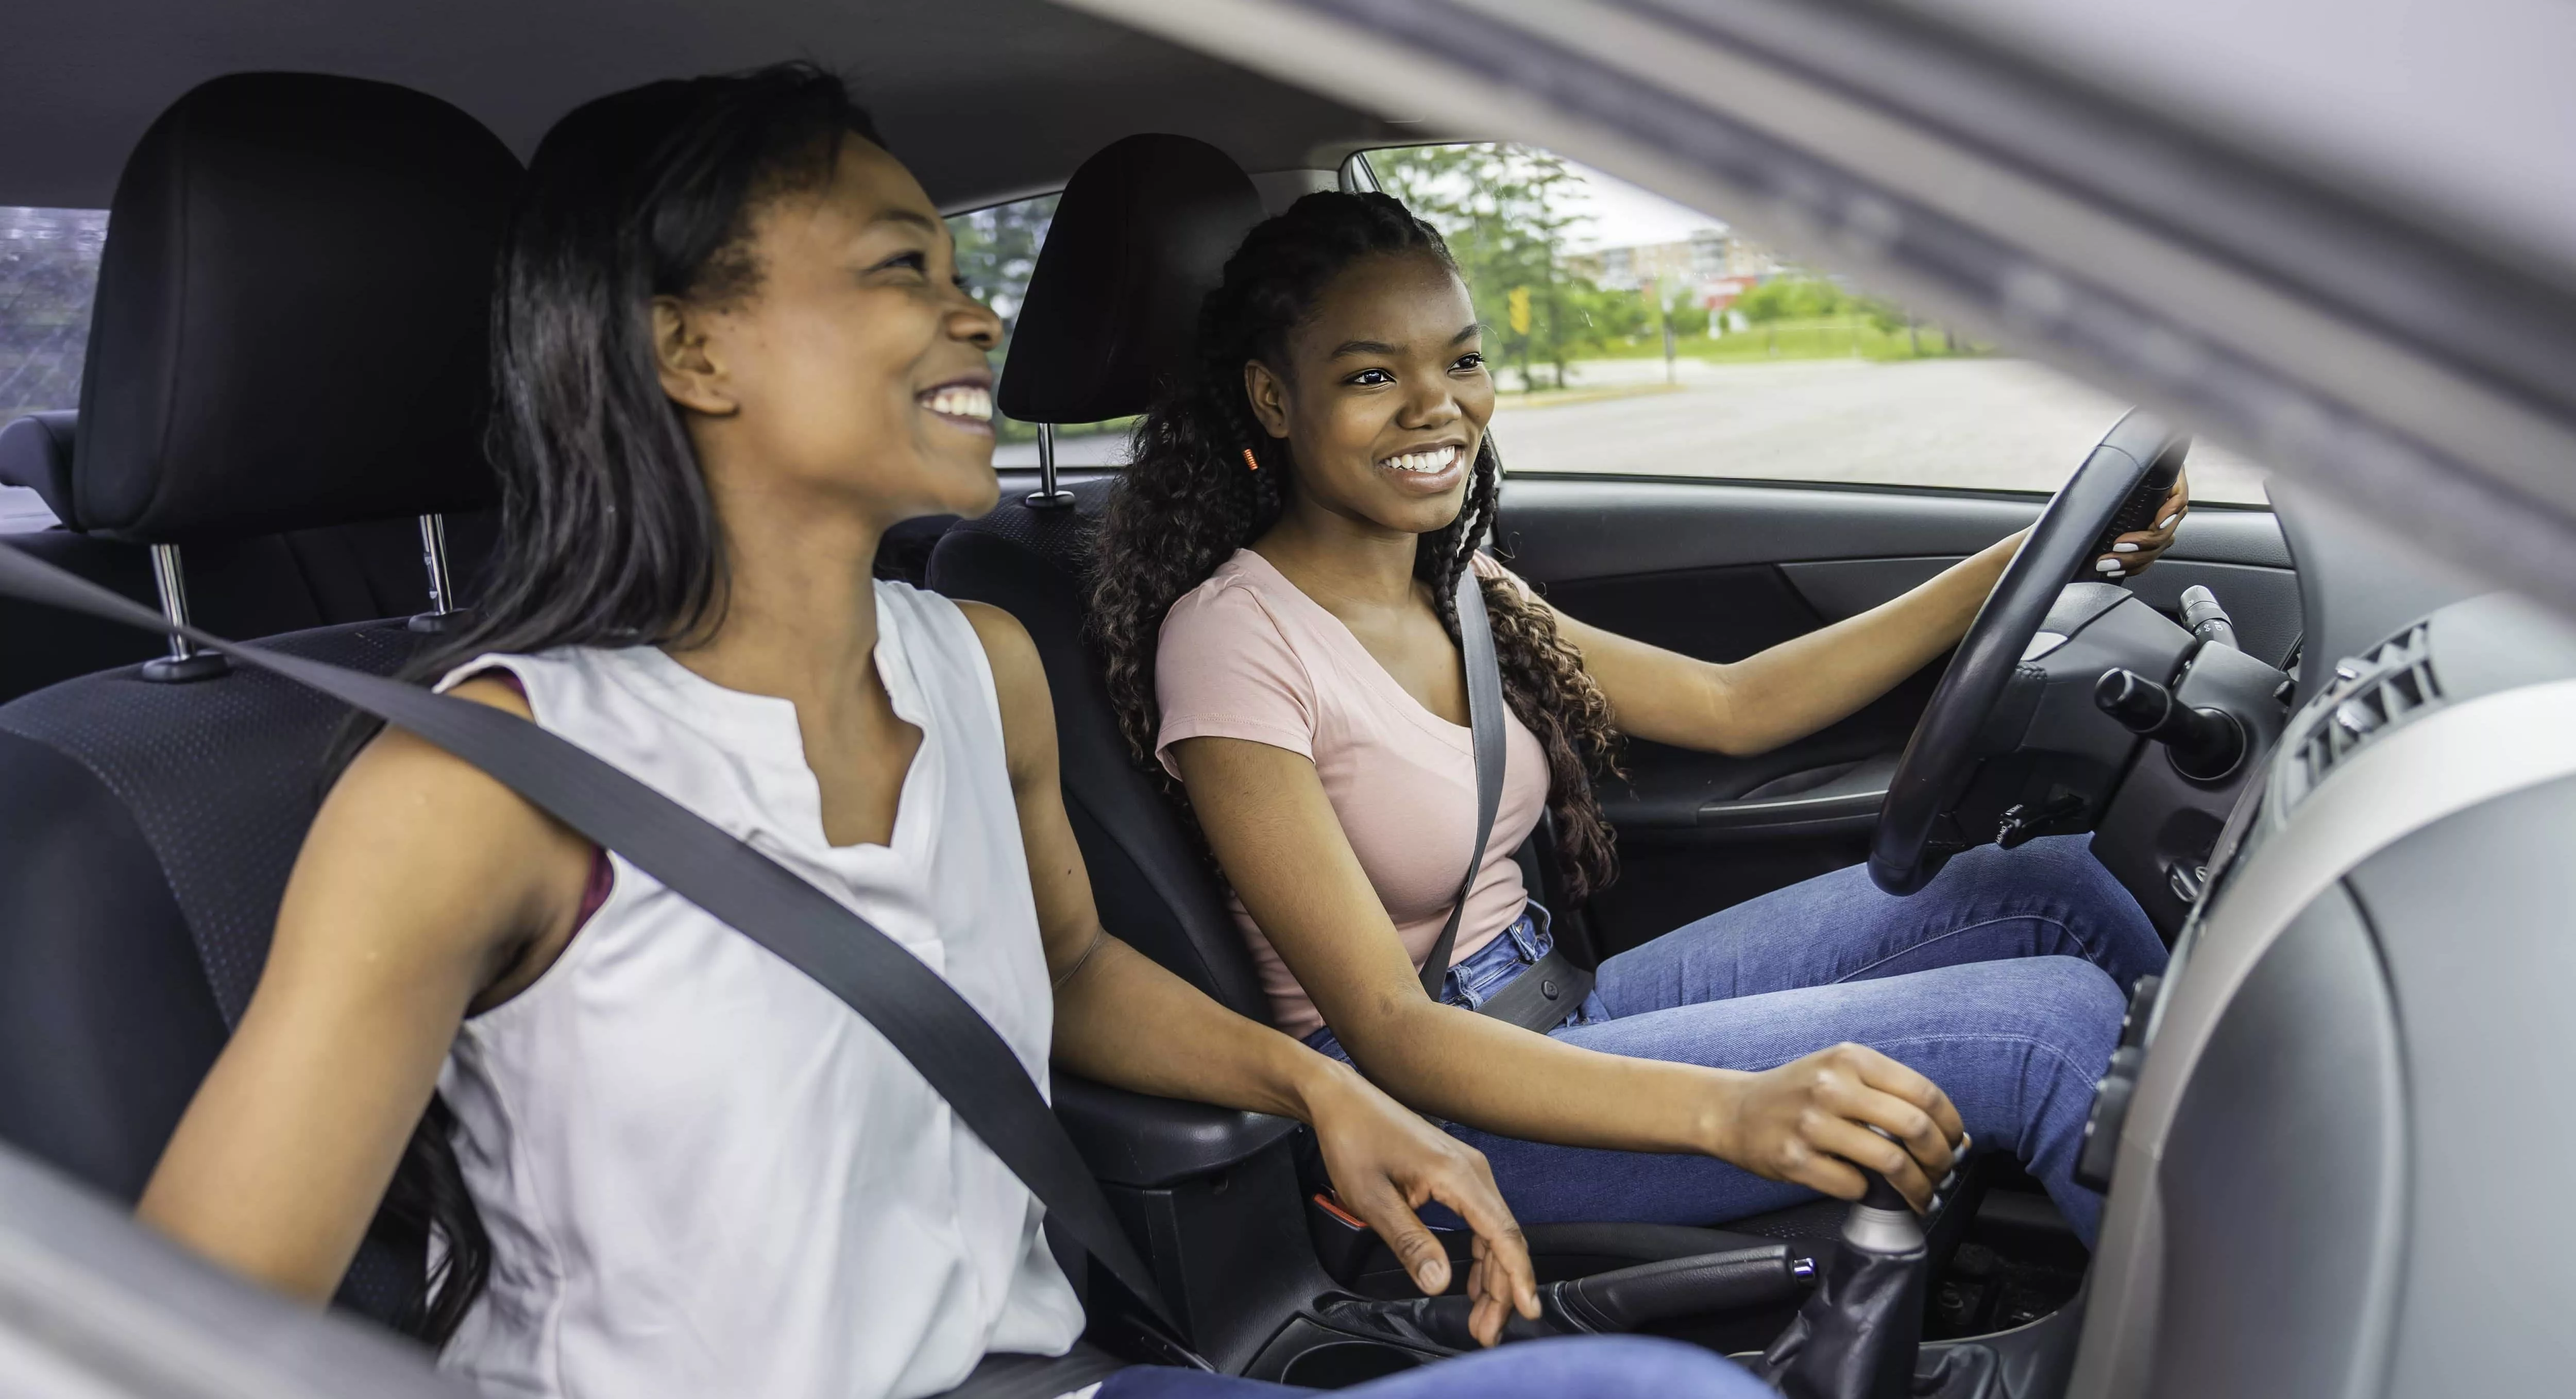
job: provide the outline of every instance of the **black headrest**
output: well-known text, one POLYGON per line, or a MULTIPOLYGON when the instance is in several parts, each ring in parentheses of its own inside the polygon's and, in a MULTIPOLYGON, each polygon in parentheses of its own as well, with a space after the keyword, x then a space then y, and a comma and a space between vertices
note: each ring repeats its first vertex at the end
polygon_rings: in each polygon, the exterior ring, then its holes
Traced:
POLYGON ((1194 339, 1199 307, 1244 236, 1264 215, 1250 178, 1223 152, 1204 142, 1176 135, 1142 134, 1113 143, 1084 162, 1063 191, 1028 286, 996 397, 1002 413, 1025 422, 1090 423, 1142 412, 1152 403, 1160 380, 1181 367, 1194 339))
POLYGON ((439 99, 389 84, 320 75, 267 73, 216 78, 185 95, 151 126, 127 162, 114 197, 84 373, 72 494, 79 527, 152 543, 485 507, 498 495, 477 440, 487 385, 486 329, 493 265, 521 168, 506 146, 471 117, 439 99))
POLYGON ((0 427, 0 483, 34 489, 57 519, 71 524, 71 479, 76 413, 68 409, 29 414, 0 427))

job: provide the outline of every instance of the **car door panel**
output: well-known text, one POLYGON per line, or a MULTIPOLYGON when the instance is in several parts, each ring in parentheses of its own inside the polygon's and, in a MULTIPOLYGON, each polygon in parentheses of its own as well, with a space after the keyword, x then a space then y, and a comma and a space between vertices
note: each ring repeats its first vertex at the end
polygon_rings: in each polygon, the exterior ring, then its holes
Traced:
MULTIPOLYGON (((2035 519, 2044 501, 2036 497, 1851 486, 1515 475, 1495 535, 1513 567, 1570 616, 1704 660, 1732 661, 1878 605, 2035 519)), ((1636 945, 1699 915, 1861 859, 1894 763, 1940 676, 1944 657, 1839 724, 1767 753, 1735 758, 1633 740, 1623 746, 1623 775, 1602 784, 1603 806, 1620 834, 1622 878, 1593 898, 1592 918, 1605 955, 1636 945)), ((2150 604, 2175 612, 2183 587, 2207 584, 2231 610, 2248 651, 2277 660, 2298 637, 2298 598, 2277 525, 2268 511, 2205 508, 2188 517, 2169 557, 2133 585, 2150 604)))
MULTIPOLYGON (((2228 609, 2242 650, 2270 664, 2281 664, 2302 635, 2301 606, 2296 576, 2288 567, 2226 562, 2183 554, 2185 548, 2206 548, 2202 539, 2178 540, 2175 552, 2129 584, 2133 593, 2168 615, 2179 615, 2183 590, 2195 585, 2208 587, 2228 609)), ((1784 562, 1776 568, 1824 623, 1841 620, 1893 599, 1959 561, 1960 555, 1925 558, 1839 559, 1784 562)))

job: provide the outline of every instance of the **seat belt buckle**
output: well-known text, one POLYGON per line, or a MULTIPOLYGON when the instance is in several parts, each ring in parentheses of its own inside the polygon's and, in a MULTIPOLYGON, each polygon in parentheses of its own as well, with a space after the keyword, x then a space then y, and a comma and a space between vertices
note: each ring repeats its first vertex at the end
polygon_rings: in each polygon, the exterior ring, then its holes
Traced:
POLYGON ((1305 1211, 1309 1233, 1322 1268, 1337 1282, 1348 1287, 1356 1278, 1377 1241, 1373 1227, 1343 1207, 1330 1191, 1318 1191, 1309 1197, 1305 1211))

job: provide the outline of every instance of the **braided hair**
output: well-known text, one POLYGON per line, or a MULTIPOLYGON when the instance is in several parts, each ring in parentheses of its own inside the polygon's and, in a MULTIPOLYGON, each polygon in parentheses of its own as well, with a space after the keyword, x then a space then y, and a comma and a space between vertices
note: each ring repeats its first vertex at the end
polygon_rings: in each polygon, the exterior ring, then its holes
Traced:
MULTIPOLYGON (((1287 338, 1310 317, 1331 282, 1352 264, 1374 256, 1426 256, 1457 270, 1440 234, 1386 194, 1310 193, 1248 234, 1202 307, 1195 361, 1136 427, 1131 463, 1121 475, 1098 532, 1090 626, 1123 731, 1138 762, 1150 763, 1160 722, 1154 674, 1161 624, 1170 607, 1278 521, 1295 480, 1290 446, 1269 436, 1253 415, 1242 373, 1250 360, 1284 365, 1287 338)), ((1482 578, 1507 703, 1542 744, 1550 769, 1549 805, 1569 896, 1579 902, 1613 875, 1613 838, 1591 786, 1593 773, 1614 771, 1616 738, 1607 701, 1545 609, 1505 578, 1482 578)), ((1460 637, 1454 587, 1498 516, 1501 469, 1491 434, 1481 444, 1461 512, 1446 526, 1419 537, 1414 568, 1453 642, 1460 637)), ((1186 793, 1166 777, 1164 788, 1188 813, 1186 793)))

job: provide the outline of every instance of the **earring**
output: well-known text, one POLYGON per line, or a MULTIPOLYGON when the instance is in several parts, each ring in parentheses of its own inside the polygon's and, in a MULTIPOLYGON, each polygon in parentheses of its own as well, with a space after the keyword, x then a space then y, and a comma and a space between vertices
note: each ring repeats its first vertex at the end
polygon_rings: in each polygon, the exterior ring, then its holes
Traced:
POLYGON ((1243 450, 1243 455, 1249 470, 1258 472, 1259 464, 1252 449, 1248 447, 1243 450))

